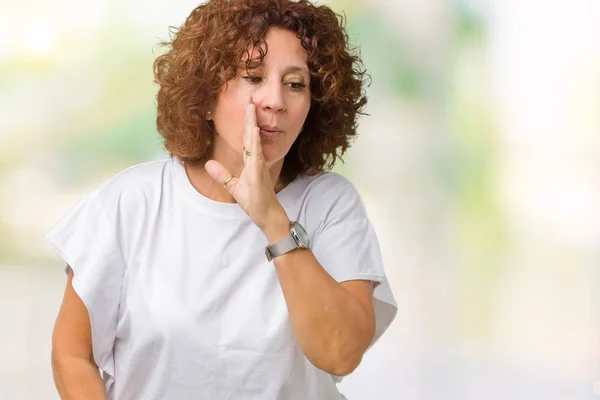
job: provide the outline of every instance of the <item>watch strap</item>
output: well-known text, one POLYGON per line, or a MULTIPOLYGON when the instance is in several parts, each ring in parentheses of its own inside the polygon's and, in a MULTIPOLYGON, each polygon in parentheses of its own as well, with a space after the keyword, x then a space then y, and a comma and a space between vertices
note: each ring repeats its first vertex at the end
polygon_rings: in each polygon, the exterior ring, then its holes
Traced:
POLYGON ((296 248, 300 247, 294 238, 292 234, 290 234, 283 239, 271 245, 268 245, 265 252, 267 256, 268 261, 270 261, 274 258, 284 254, 296 248))

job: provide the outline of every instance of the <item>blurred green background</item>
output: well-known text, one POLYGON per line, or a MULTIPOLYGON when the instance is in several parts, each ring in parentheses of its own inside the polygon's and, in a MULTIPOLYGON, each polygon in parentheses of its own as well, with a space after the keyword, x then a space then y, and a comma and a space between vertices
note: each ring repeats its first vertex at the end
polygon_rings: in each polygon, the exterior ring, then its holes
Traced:
MULTIPOLYGON (((322 0, 345 17, 353 46, 358 46, 373 80, 369 90, 368 116, 361 120, 360 136, 337 171, 350 178, 360 190, 379 236, 389 281, 399 303, 399 314, 390 330, 366 356, 360 368, 339 386, 348 399, 559 399, 572 400, 600 398, 600 1, 576 0, 569 2, 456 0, 419 2, 404 0, 322 0)), ((198 2, 183 0, 78 2, 74 0, 0 2, 0 222, 0 397, 4 399, 54 399, 55 395, 50 368, 50 335, 65 283, 62 262, 43 240, 44 233, 85 194, 127 166, 166 156, 155 128, 155 105, 152 63, 161 50, 155 44, 168 37, 168 26, 179 26, 198 2)))

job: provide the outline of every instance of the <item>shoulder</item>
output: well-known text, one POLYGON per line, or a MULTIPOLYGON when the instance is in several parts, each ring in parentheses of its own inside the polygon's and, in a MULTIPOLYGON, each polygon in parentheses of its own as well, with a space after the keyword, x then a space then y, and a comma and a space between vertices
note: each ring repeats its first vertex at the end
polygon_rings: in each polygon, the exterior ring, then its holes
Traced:
POLYGON ((304 200, 307 212, 320 220, 337 215, 348 217, 353 217, 364 216, 366 211, 358 189, 355 186, 349 179, 335 172, 322 172, 312 176, 304 175, 300 178, 304 181, 304 200))
POLYGON ((114 207, 127 205, 133 203, 137 203, 140 198, 150 199, 155 196, 159 196, 165 183, 172 175, 171 164, 174 160, 168 158, 146 162, 129 167, 123 170, 105 181, 88 195, 88 200, 101 207, 109 210, 114 207))
POLYGON ((129 167, 118 173, 107 181, 109 187, 120 190, 142 189, 147 186, 156 183, 156 178, 161 176, 167 171, 168 167, 173 160, 169 159, 161 159, 159 160, 149 161, 129 167))
POLYGON ((307 176, 308 181, 307 186, 307 196, 314 198, 318 198, 321 201, 331 201, 333 202, 341 200, 347 201, 351 199, 360 200, 360 195, 358 190, 350 180, 342 175, 334 172, 322 172, 313 176, 307 176))
POLYGON ((303 177, 306 181, 306 188, 308 193, 315 195, 341 196, 352 193, 359 194, 353 183, 347 178, 335 172, 321 172, 315 175, 304 175, 303 177))

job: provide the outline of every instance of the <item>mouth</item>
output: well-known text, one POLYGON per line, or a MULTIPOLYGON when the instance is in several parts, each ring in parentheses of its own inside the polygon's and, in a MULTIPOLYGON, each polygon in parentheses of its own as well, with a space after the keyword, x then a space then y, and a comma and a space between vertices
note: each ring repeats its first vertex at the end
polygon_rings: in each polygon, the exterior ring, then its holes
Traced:
POLYGON ((276 137, 280 135, 284 132, 276 127, 260 127, 260 136, 266 138, 272 138, 276 137))

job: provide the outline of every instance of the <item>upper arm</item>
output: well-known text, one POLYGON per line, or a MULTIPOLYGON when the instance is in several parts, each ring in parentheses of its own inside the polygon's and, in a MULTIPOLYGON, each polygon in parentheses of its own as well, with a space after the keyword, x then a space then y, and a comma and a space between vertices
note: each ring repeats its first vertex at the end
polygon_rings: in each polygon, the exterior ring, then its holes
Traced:
POLYGON ((52 337, 52 355, 53 359, 67 358, 84 358, 95 364, 93 359, 92 344, 91 327, 89 315, 86 307, 81 299, 74 289, 72 283, 74 274, 72 269, 69 267, 67 282, 61 306, 56 320, 52 337))
POLYGON ((378 239, 373 225, 368 217, 366 208, 356 188, 346 179, 334 173, 326 173, 312 191, 310 201, 311 218, 307 217, 307 221, 319 221, 312 231, 312 251, 323 268, 338 282, 361 304, 364 311, 364 317, 357 323, 364 335, 361 341, 366 351, 386 331, 397 312, 397 306, 389 287, 383 266, 383 262, 378 239), (379 285, 377 292, 373 290, 379 285))

